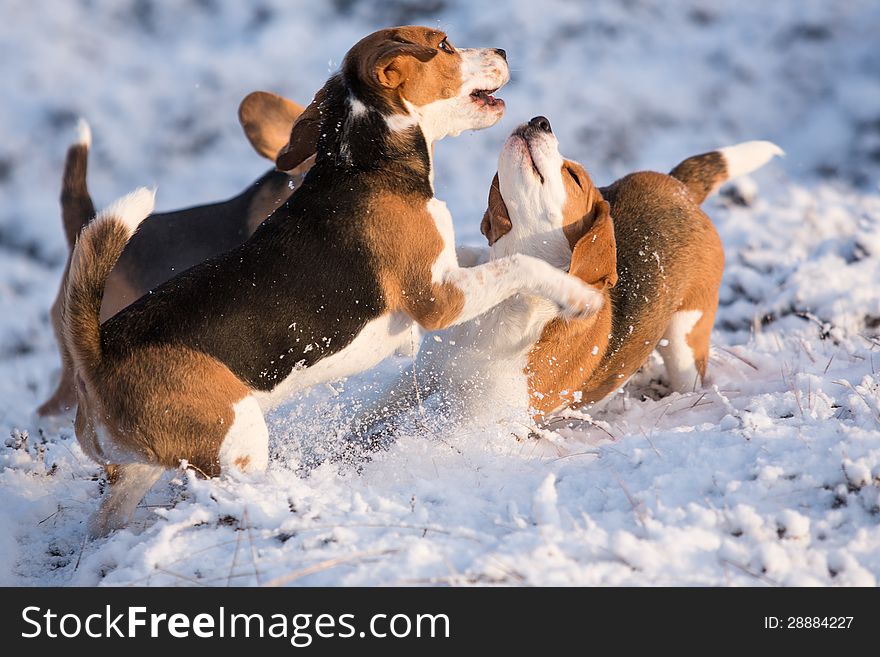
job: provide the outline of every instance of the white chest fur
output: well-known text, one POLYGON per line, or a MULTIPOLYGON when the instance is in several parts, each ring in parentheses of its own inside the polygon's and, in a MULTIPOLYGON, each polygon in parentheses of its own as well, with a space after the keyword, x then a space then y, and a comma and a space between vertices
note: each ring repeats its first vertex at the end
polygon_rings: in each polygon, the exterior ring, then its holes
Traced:
POLYGON ((443 247, 441 253, 432 265, 432 282, 437 283, 441 282, 445 274, 458 266, 455 245, 455 238, 453 220, 445 203, 433 197, 427 204, 427 211, 434 221, 435 226, 443 241, 443 247))

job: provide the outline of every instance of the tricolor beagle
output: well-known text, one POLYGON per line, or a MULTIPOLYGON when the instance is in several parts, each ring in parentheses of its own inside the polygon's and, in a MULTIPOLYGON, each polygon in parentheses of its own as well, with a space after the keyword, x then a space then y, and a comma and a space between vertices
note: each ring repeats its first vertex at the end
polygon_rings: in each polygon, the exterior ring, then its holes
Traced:
POLYGON ((403 27, 378 31, 357 43, 294 126, 289 143, 277 156, 278 169, 289 170, 316 154, 315 162, 299 189, 239 247, 190 268, 100 324, 99 313, 105 280, 135 229, 152 208, 152 193, 140 189, 101 213, 83 231, 73 251, 64 313, 64 335, 76 369, 78 401, 76 434, 85 452, 99 463, 115 466, 108 496, 91 526, 94 535, 124 524, 141 498, 166 468, 177 468, 183 460, 210 476, 230 468, 251 471, 266 468, 268 434, 262 412, 294 391, 370 368, 409 338, 414 322, 432 330, 466 322, 517 293, 549 299, 552 306, 577 317, 595 313, 603 301, 599 291, 537 258, 517 254, 473 268, 458 267, 451 215, 432 192, 432 153, 434 141, 466 130, 490 127, 501 118, 505 105, 491 94, 509 80, 505 52, 497 49, 456 49, 442 32, 422 27, 403 27))
POLYGON ((365 413, 355 428, 360 438, 376 436, 378 424, 421 399, 439 391, 444 410, 476 422, 484 410, 491 412, 490 422, 506 411, 523 428, 562 408, 595 404, 623 385, 659 345, 673 391, 690 391, 699 386, 706 373, 710 338, 723 268, 723 250, 719 237, 699 204, 728 179, 753 171, 783 151, 769 141, 751 141, 686 159, 669 173, 635 172, 602 189, 596 188, 582 165, 562 157, 547 118, 537 117, 513 131, 502 151, 481 228, 491 247, 485 257, 491 262, 518 254, 532 255, 569 272, 601 290, 605 301, 597 315, 582 319, 562 319, 554 306, 539 298, 518 294, 473 321, 425 338, 415 364, 416 376, 409 370, 365 413))
MULTIPOLYGON (((236 247, 251 235, 258 225, 283 203, 300 183, 311 161, 289 172, 269 170, 236 197, 222 202, 151 215, 129 241, 107 279, 101 304, 100 320, 105 320, 171 277, 208 258, 236 247)), ((252 92, 242 102, 239 109, 239 119, 247 137, 256 151, 274 162, 279 150, 286 145, 294 122, 302 113, 303 107, 278 95, 267 92, 252 92)), ((64 232, 71 252, 78 233, 95 217, 95 207, 89 192, 86 179, 91 133, 87 123, 80 121, 77 141, 68 148, 62 180, 61 203, 64 232)), ((49 313, 61 357, 61 371, 55 391, 36 411, 43 416, 62 414, 75 407, 76 397, 72 364, 62 337, 61 309, 66 288, 69 257, 58 293, 49 313)))

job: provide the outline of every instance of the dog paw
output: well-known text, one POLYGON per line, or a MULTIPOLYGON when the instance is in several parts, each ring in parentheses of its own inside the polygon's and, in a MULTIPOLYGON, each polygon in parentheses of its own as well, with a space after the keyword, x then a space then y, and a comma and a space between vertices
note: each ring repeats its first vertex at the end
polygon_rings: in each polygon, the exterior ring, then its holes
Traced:
POLYGON ((570 319, 583 319, 595 315, 602 307, 604 299, 601 293, 594 287, 573 276, 567 276, 563 302, 560 309, 563 316, 570 319))

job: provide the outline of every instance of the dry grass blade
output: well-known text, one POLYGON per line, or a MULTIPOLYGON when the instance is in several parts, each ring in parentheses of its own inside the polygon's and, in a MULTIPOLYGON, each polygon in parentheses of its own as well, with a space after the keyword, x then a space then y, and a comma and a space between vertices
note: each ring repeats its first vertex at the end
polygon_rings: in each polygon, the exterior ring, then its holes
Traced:
POLYGON ((243 519, 246 523, 249 543, 255 579, 258 586, 262 585, 259 569, 257 567, 257 561, 256 552, 253 540, 252 529, 252 524, 249 520, 248 510, 245 508, 243 519))
POLYGON ((756 371, 759 369, 756 365, 749 360, 744 357, 725 347, 721 346, 716 347, 721 350, 739 360, 756 371))
POLYGON ((285 575, 275 578, 266 583, 265 586, 270 587, 279 587, 307 576, 343 565, 363 560, 372 559, 398 553, 399 549, 389 549, 376 552, 361 552, 350 555, 346 557, 339 557, 325 560, 285 575))

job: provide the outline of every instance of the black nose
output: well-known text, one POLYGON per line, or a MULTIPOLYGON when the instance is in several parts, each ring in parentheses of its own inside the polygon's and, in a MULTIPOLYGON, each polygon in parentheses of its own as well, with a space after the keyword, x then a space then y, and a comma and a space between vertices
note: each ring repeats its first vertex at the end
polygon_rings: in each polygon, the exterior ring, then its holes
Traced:
POLYGON ((507 60, 506 51, 503 49, 498 48, 494 49, 496 53, 502 57, 505 61, 507 60))
POLYGON ((552 133, 551 125, 549 121, 546 117, 542 116, 536 116, 529 121, 529 126, 536 128, 545 132, 552 133))

